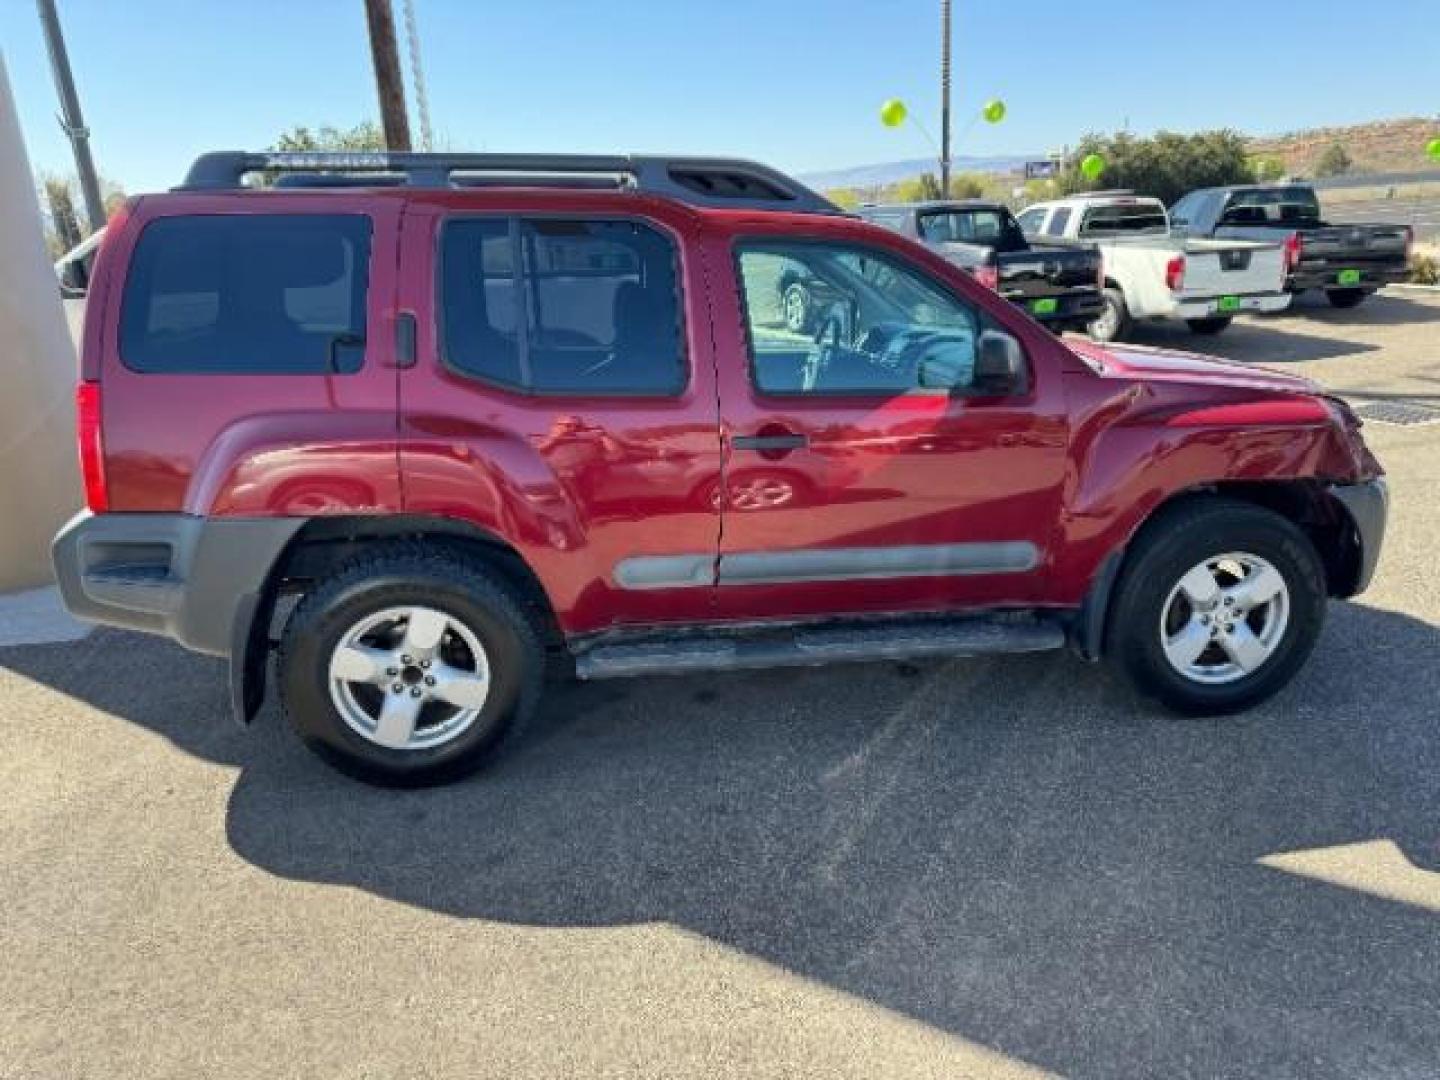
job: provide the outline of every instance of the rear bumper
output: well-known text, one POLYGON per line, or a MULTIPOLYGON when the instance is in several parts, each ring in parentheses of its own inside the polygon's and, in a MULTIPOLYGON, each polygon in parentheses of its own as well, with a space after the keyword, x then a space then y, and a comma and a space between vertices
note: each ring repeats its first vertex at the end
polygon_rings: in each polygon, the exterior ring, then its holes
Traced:
POLYGON ((1098 289, 1082 289, 1075 292, 1049 296, 1028 294, 1020 290, 1007 291, 1002 285, 1001 296, 1045 325, 1058 324, 1080 326, 1089 323, 1099 316, 1103 308, 1103 298, 1098 289), (1040 310, 1050 307, 1050 301, 1054 302, 1054 310, 1040 310))
POLYGON ((1198 319, 1224 317, 1247 312, 1271 313, 1283 310, 1291 304, 1292 297, 1289 293, 1283 292, 1249 294, 1236 297, 1238 306, 1229 310, 1221 310, 1222 296, 1187 299, 1177 304, 1171 312, 1171 317, 1182 319, 1198 319))
POLYGON ((1375 266, 1359 266, 1359 281, 1349 285, 1341 285, 1338 279, 1341 270, 1348 269, 1341 264, 1323 267, 1309 268, 1302 266, 1291 272, 1286 281, 1286 288, 1294 293, 1309 289, 1324 289, 1355 288, 1374 291, 1386 285, 1401 283, 1407 279, 1409 269, 1402 263, 1375 266))
POLYGON ((298 518, 211 519, 182 514, 92 514, 87 511, 76 516, 60 531, 52 545, 52 558, 63 600, 72 614, 88 621, 165 636, 196 652, 228 657, 234 651, 238 612, 252 611, 280 555, 306 519, 298 518))
POLYGON ((1385 479, 1377 478, 1360 483, 1332 485, 1329 490, 1345 510, 1353 525, 1359 549, 1354 586, 1349 595, 1356 595, 1365 590, 1371 582, 1383 543, 1388 515, 1388 489, 1385 479))

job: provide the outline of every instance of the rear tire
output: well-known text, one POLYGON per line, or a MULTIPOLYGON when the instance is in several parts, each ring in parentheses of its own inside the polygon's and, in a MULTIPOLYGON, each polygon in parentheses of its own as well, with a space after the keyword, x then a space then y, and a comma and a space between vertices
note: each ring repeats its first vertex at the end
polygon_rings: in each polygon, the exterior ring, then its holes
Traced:
POLYGON ((1109 342, 1124 340, 1129 334, 1132 327, 1132 322, 1122 291, 1114 287, 1106 287, 1101 294, 1104 307, 1096 319, 1087 324, 1086 329, 1090 337, 1096 341, 1109 342))
POLYGON ((1201 335, 1216 335, 1225 330, 1232 323, 1232 317, 1226 316, 1224 317, 1216 317, 1192 319, 1186 320, 1188 326, 1193 333, 1201 335))
POLYGON ((481 566, 423 546, 389 547, 360 558, 314 589, 297 606, 286 626, 280 653, 279 675, 285 712, 294 731, 312 751, 345 774, 380 786, 421 786, 455 780, 494 760, 516 737, 535 708, 544 676, 545 654, 536 628, 504 581, 481 566), (360 665, 353 673, 344 663, 360 665), (437 630, 424 631, 426 620, 437 630))
POLYGON ((1328 593, 1322 564, 1307 536, 1286 518, 1250 504, 1223 499, 1206 499, 1176 506, 1147 525, 1127 558, 1108 620, 1107 657, 1140 692, 1185 715, 1224 715, 1247 709, 1276 693, 1290 681, 1311 653, 1324 621, 1328 593), (1251 601, 1275 589, 1264 603, 1251 601))
POLYGON ((1368 295, 1365 290, 1356 288, 1326 290, 1326 297, 1331 306, 1340 309, 1347 309, 1357 307, 1368 295))

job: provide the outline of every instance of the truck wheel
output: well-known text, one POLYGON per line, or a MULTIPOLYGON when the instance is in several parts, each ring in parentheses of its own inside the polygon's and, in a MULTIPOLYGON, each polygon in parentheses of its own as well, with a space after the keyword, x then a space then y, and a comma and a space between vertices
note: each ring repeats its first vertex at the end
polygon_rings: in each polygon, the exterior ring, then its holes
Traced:
POLYGON ((782 295, 782 312, 785 326, 790 331, 797 334, 809 332, 811 320, 811 305, 809 293, 805 286, 797 282, 787 286, 782 295))
POLYGON ((498 578, 454 555, 415 547, 390 549, 361 558, 318 586, 298 604, 285 630, 278 667, 283 699, 290 725, 309 748, 338 769, 363 781, 389 786, 417 786, 457 779, 495 758, 503 743, 510 743, 534 708, 543 679, 544 655, 537 632, 520 605, 498 578))
POLYGON ((1250 504, 1218 499, 1184 505, 1148 524, 1129 556, 1111 608, 1107 639, 1108 654, 1140 692, 1185 715, 1222 715, 1259 703, 1285 686, 1309 656, 1324 621, 1327 592, 1322 564, 1307 536, 1284 517, 1250 504))
POLYGON ((1124 340, 1129 334, 1132 323, 1123 294, 1118 288, 1107 287, 1102 292, 1103 307, 1101 313, 1085 328, 1092 339, 1103 342, 1124 340))
POLYGON ((1326 297, 1331 306, 1341 309, 1348 309, 1358 306, 1365 298, 1367 294, 1365 290, 1354 288, 1326 290, 1326 297))
POLYGON ((1189 319, 1185 321, 1192 332, 1202 335, 1216 335, 1225 330, 1232 323, 1232 317, 1213 317, 1209 318, 1189 319))

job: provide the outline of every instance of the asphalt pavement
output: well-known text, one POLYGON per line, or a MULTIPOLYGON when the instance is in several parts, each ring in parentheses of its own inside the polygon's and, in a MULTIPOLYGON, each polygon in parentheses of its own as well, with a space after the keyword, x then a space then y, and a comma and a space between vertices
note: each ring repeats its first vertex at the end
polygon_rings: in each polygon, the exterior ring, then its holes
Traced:
MULTIPOLYGON (((157 639, 101 629, 79 642, 0 649, 0 957, 0 1077, 447 1077, 740 1076, 1435 1077, 1440 1064, 1440 598, 1433 539, 1440 534, 1440 424, 1366 428, 1393 484, 1392 534, 1374 588, 1355 603, 1334 604, 1315 656, 1293 685, 1261 709, 1224 721, 1180 720, 1134 698, 1102 669, 1059 655, 554 686, 532 735, 499 769, 446 789, 389 793, 344 780, 304 753, 270 706, 248 733, 228 720, 223 666, 157 639)), ((1360 401, 1404 399, 1440 407, 1439 300, 1418 293, 1383 297, 1347 313, 1310 301, 1284 316, 1241 321, 1215 340, 1164 328, 1141 333, 1148 344, 1197 347, 1310 374, 1360 401)))

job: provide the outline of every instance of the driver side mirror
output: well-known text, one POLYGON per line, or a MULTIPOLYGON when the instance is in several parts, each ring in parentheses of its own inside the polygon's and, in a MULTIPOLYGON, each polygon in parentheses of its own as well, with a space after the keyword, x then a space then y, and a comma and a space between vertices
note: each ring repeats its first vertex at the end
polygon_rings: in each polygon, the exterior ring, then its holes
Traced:
POLYGON ((994 396, 1021 394, 1027 390, 1028 384, 1025 356, 1019 341, 1010 334, 996 330, 985 330, 979 338, 973 376, 973 389, 975 393, 994 396))

